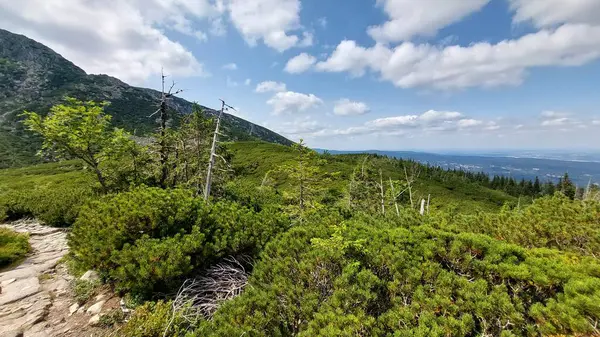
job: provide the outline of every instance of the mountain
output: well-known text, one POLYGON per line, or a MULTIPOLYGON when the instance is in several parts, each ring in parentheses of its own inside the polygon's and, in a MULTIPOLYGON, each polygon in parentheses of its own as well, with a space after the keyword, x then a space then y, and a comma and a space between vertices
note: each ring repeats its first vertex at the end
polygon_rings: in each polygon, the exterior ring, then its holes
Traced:
MULTIPOLYGON (((555 182, 566 172, 575 183, 580 186, 586 186, 590 180, 595 183, 600 182, 600 163, 588 161, 572 161, 552 159, 535 158, 474 155, 440 154, 406 151, 383 151, 377 150, 355 151, 339 151, 329 150, 328 153, 335 154, 368 153, 397 158, 411 159, 448 169, 458 169, 466 171, 483 172, 493 175, 511 176, 518 180, 522 179, 533 180, 538 177, 543 181, 549 180, 555 182)), ((316 150, 320 152, 327 151, 320 149, 316 150)))
MULTIPOLYGON (((113 77, 105 75, 90 75, 46 46, 24 36, 0 29, 0 168, 5 167, 26 165, 38 160, 34 155, 40 144, 39 139, 24 129, 19 116, 24 110, 34 111, 43 114, 47 113, 52 105, 59 103, 66 95, 83 100, 109 101, 110 105, 106 108, 106 112, 113 116, 113 124, 141 136, 151 133, 157 126, 155 119, 147 117, 156 111, 157 101, 161 94, 155 90, 131 86, 113 77)), ((225 113, 222 121, 223 132, 230 141, 247 140, 260 140, 287 145, 293 143, 279 134, 235 116, 225 113)), ((171 108, 180 114, 191 113, 193 103, 176 97, 168 103, 171 108)), ((218 111, 205 107, 201 107, 209 114, 216 115, 218 111)))

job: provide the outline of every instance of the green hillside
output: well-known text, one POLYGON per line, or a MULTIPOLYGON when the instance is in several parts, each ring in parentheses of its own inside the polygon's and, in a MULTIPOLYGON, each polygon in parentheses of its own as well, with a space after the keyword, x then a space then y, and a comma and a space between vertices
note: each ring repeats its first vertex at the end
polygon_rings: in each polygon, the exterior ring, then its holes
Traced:
MULTIPOLYGON (((428 176, 423 165, 418 165, 422 170, 421 176, 416 180, 415 187, 419 199, 431 195, 431 209, 447 209, 451 207, 463 212, 472 212, 478 210, 497 210, 506 203, 517 203, 518 199, 501 191, 486 188, 476 183, 467 181, 459 177, 442 182, 437 181, 428 176)), ((290 147, 262 142, 238 142, 228 144, 227 148, 233 155, 232 164, 239 174, 250 179, 256 184, 260 184, 268 171, 273 170, 284 163, 290 163, 295 160, 295 156, 290 147)), ((339 172, 332 181, 327 182, 327 187, 337 195, 342 195, 347 188, 347 184, 353 171, 364 159, 366 155, 344 154, 340 155, 320 155, 327 161, 323 169, 329 173, 339 172)), ((382 169, 383 179, 387 182, 389 177, 395 180, 404 180, 403 164, 410 162, 373 155, 369 155, 370 161, 378 168, 382 169)), ((276 185, 281 188, 289 188, 286 178, 275 174, 276 185)))

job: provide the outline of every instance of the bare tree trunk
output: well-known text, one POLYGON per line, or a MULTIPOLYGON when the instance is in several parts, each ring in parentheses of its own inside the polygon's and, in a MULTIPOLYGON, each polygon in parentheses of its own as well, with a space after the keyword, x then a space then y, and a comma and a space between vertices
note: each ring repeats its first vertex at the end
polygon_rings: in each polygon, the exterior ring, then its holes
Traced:
POLYGON ((108 190, 105 178, 99 168, 97 163, 94 164, 93 169, 95 173, 97 176, 97 178, 102 187, 103 192, 107 192, 108 190))
POLYGON ((212 143, 210 156, 209 158, 209 162, 205 187, 204 196, 204 200, 208 201, 210 194, 211 187, 212 181, 212 172, 214 164, 214 160, 216 152, 216 147, 218 142, 218 138, 220 123, 221 118, 225 107, 225 103, 226 102, 222 101, 222 107, 219 115, 217 121, 212 143))
POLYGON ((404 167, 405 179, 406 179, 408 191, 409 191, 409 196, 411 207, 412 208, 414 208, 414 204, 412 194, 412 179, 409 179, 407 171, 405 165, 404 167))
POLYGON ((166 102, 164 91, 164 75, 163 77, 163 98, 160 104, 160 135, 159 148, 161 170, 161 174, 160 178, 159 183, 162 188, 166 188, 166 181, 168 174, 167 161, 168 163, 168 152, 166 144, 166 125, 167 121, 166 102))
POLYGON ((379 183, 381 199, 381 204, 382 214, 386 215, 385 214, 385 210, 384 195, 384 189, 382 179, 382 173, 381 169, 379 170, 380 176, 380 183, 379 183))
POLYGON ((425 209, 425 199, 421 199, 420 210, 420 215, 424 215, 425 209))
POLYGON ((395 207, 396 212, 398 217, 400 216, 399 212, 399 208, 397 203, 395 190, 390 176, 389 180, 392 193, 392 197, 395 207))
POLYGON ((428 194, 428 196, 426 208, 427 214, 429 214, 429 212, 430 198, 431 194, 428 194))

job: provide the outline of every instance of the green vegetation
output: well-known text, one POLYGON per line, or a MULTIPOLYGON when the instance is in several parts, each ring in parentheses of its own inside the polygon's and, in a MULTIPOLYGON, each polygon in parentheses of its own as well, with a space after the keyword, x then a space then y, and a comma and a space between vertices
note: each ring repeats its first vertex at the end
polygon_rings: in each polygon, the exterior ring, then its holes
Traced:
MULTIPOLYGON (((140 305, 117 333, 124 336, 488 336, 592 335, 600 333, 600 204, 594 191, 578 192, 566 175, 557 186, 514 180, 440 168, 376 155, 320 155, 299 143, 291 147, 261 142, 228 143, 218 149, 219 164, 214 171, 213 191, 207 201, 202 196, 213 120, 197 109, 177 129, 169 128, 146 147, 133 145, 135 156, 125 159, 101 145, 122 141, 123 134, 105 133, 107 124, 98 129, 103 137, 89 138, 103 158, 99 170, 107 169, 112 182, 103 187, 93 166, 71 161, 0 171, 0 209, 4 218, 39 217, 51 225, 73 225, 68 237, 71 252, 68 258, 70 270, 93 269, 118 292, 140 305)), ((83 302, 93 295, 95 285, 76 281, 74 285, 78 301, 83 302)), ((75 101, 72 109, 104 118, 101 107, 75 101)), ((41 131, 45 143, 56 149, 62 139, 41 131)), ((72 121, 73 114, 48 116, 58 125, 72 121)), ((101 323, 107 327, 119 323, 124 317, 110 314, 101 323)), ((69 137, 70 144, 81 144, 87 133, 81 131, 69 137)))
POLYGON ((24 234, 17 233, 9 229, 0 227, 0 268, 7 266, 21 259, 29 252, 30 248, 28 240, 28 235, 24 234))
POLYGON ((0 221, 34 217, 51 226, 60 227, 70 226, 74 221, 81 206, 94 195, 93 176, 84 171, 81 163, 74 161, 65 161, 56 163, 44 164, 22 168, 0 170, 0 221))
POLYGON ((72 281, 72 287, 75 298, 78 304, 82 305, 88 301, 95 294, 98 284, 85 280, 76 279, 72 281))

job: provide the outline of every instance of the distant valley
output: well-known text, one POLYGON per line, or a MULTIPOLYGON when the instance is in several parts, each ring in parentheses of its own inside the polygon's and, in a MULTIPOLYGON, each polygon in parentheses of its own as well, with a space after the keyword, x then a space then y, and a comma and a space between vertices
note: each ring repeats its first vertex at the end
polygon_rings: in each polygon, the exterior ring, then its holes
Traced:
MULTIPOLYGON (((355 151, 342 151, 328 150, 331 154, 352 153, 369 153, 383 155, 396 158, 412 159, 419 162, 451 169, 457 169, 487 173, 491 175, 500 175, 509 176, 519 179, 533 180, 537 176, 542 181, 550 180, 556 182, 566 172, 578 186, 587 185, 590 180, 594 183, 600 183, 600 161, 595 161, 600 158, 597 154, 589 153, 578 155, 563 153, 538 153, 530 152, 508 153, 509 152, 472 155, 458 154, 441 154, 407 151, 383 151, 377 150, 355 151), (539 158, 532 158, 535 154, 539 158)), ((318 148, 319 153, 325 151, 318 148)))

